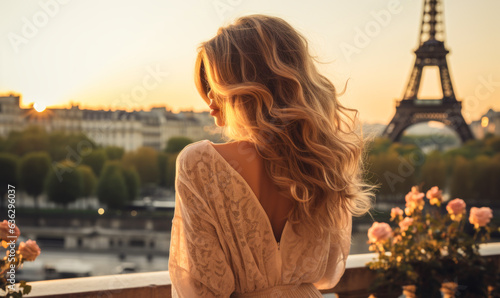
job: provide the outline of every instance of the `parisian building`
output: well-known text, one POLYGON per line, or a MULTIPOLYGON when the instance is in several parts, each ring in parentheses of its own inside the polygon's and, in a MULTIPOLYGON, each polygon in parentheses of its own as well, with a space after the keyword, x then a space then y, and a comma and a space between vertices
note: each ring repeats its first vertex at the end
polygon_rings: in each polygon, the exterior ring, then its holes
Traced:
POLYGON ((473 133, 477 139, 481 139, 485 137, 486 134, 492 134, 500 137, 500 111, 494 111, 493 109, 489 109, 485 114, 481 116, 479 120, 473 121, 471 122, 470 126, 473 133))
POLYGON ((220 132, 214 124, 213 118, 206 112, 198 112, 186 111, 174 113, 165 107, 155 107, 148 111, 100 110, 80 109, 78 105, 72 104, 71 108, 48 108, 41 112, 37 112, 34 108, 20 108, 20 96, 11 94, 7 96, 0 96, 0 137, 6 137, 11 131, 20 130, 34 124, 44 127, 47 132, 56 131, 61 131, 69 133, 83 133, 98 144, 104 146, 118 146, 123 148, 127 151, 131 151, 143 146, 148 146, 162 151, 171 137, 180 136, 188 137, 194 141, 205 139, 220 140, 220 132))

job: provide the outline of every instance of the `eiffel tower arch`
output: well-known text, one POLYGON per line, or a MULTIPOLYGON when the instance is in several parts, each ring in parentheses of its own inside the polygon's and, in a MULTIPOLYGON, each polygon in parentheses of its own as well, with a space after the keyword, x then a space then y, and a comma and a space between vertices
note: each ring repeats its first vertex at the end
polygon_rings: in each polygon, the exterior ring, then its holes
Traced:
POLYGON ((434 121, 439 121, 456 131, 463 142, 474 138, 469 127, 462 116, 461 110, 462 106, 461 102, 456 99, 446 57, 449 52, 445 47, 444 38, 443 8, 441 0, 424 0, 423 14, 422 19, 419 38, 419 46, 415 52, 416 56, 414 66, 411 72, 407 87, 402 100, 398 101, 396 105, 396 112, 392 120, 383 132, 383 136, 389 137, 393 142, 399 140, 406 129, 411 125, 423 122, 434 121), (424 67, 438 67, 442 94, 442 98, 430 99, 419 99, 418 95, 424 67))

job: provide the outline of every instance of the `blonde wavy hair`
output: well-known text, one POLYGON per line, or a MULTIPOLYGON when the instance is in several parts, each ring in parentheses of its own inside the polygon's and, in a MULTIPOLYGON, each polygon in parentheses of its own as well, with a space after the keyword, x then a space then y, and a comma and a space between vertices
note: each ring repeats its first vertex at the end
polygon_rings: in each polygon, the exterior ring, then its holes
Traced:
POLYGON ((318 228, 315 232, 345 227, 347 211, 356 217, 367 213, 372 205, 373 187, 363 182, 363 135, 357 133, 357 110, 344 107, 337 99, 336 89, 328 79, 319 73, 314 63, 315 59, 308 53, 308 41, 285 21, 277 17, 261 15, 242 16, 232 24, 219 29, 216 36, 200 45, 195 68, 195 84, 202 98, 209 104, 208 91, 214 92, 214 101, 221 111, 229 138, 236 141, 248 141, 254 144, 259 155, 264 159, 267 173, 281 190, 294 200, 294 206, 287 217, 290 223, 312 224, 318 228))

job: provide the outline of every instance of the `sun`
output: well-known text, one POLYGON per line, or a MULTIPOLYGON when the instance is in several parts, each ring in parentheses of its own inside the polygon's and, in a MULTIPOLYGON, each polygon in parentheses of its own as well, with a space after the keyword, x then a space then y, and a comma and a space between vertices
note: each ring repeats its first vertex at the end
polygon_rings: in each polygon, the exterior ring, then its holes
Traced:
POLYGON ((45 105, 35 102, 33 106, 36 111, 39 112, 43 112, 45 109, 46 108, 45 105))

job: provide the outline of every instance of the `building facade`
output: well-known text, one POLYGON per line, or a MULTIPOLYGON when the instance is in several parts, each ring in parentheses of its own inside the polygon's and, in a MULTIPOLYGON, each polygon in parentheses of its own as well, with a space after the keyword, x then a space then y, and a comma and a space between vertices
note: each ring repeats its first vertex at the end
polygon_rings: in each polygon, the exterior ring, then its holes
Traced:
POLYGON ((6 137, 12 131, 21 130, 30 125, 36 124, 45 128, 47 132, 56 131, 63 131, 69 133, 83 133, 98 144, 104 146, 118 146, 123 148, 127 151, 131 151, 143 146, 147 146, 163 151, 169 138, 176 136, 182 136, 187 137, 195 141, 203 139, 219 140, 220 132, 214 124, 212 117, 206 112, 197 113, 187 112, 173 113, 165 107, 154 107, 149 111, 99 110, 80 109, 78 105, 72 105, 69 109, 48 108, 38 113, 34 108, 24 109, 20 107, 20 97, 12 94, 8 96, 0 96, 0 137, 6 137))
POLYGON ((481 119, 471 122, 470 126, 473 133, 477 139, 481 139, 485 137, 485 135, 489 133, 500 137, 500 112, 494 111, 493 109, 489 109, 484 115, 479 118, 481 119))

